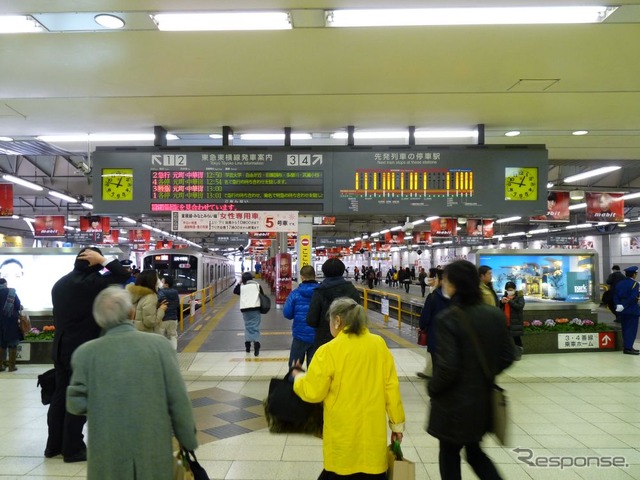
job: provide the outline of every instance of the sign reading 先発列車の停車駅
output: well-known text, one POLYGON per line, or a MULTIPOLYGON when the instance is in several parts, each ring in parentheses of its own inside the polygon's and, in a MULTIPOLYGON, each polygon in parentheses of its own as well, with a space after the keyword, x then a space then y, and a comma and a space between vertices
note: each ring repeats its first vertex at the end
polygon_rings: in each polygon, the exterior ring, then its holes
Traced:
MULTIPOLYGON (((495 217, 503 214, 528 216, 546 214, 547 152, 543 145, 517 146, 486 145, 464 146, 425 146, 263 147, 258 148, 232 147, 198 148, 191 147, 161 148, 97 149, 93 156, 94 214, 156 213, 176 211, 195 212, 220 212, 254 210, 295 210, 308 215, 391 214, 411 215, 426 211, 443 216, 495 217), (104 195, 102 176, 118 169, 127 169, 128 195, 115 198, 104 195)), ((105 183, 113 188, 114 179, 105 183)))
POLYGON ((292 211, 248 211, 226 212, 182 212, 172 212, 172 231, 179 232, 225 232, 248 231, 277 232, 285 232, 298 231, 298 212, 292 211))

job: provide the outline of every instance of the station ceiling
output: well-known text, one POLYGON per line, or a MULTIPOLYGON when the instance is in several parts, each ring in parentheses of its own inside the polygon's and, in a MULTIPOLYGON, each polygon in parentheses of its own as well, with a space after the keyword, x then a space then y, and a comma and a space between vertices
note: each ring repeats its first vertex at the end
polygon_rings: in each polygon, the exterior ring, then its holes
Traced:
MULTIPOLYGON (((59 29, 48 33, 0 35, 0 136, 12 137, 14 142, 0 142, 0 170, 91 201, 90 175, 78 167, 83 162, 91 168, 93 149, 106 143, 41 143, 36 136, 84 133, 152 133, 156 125, 181 138, 168 145, 220 145, 207 136, 229 125, 236 133, 277 132, 288 126, 295 132, 312 133, 314 138, 305 144, 331 144, 330 134, 349 125, 367 130, 432 129, 467 129, 484 124, 487 144, 545 144, 549 152, 549 178, 561 189, 564 176, 605 165, 621 165, 621 171, 587 180, 577 187, 589 190, 636 191, 640 185, 640 56, 640 2, 624 0, 603 25, 558 25, 401 27, 332 29, 304 23, 288 31, 218 32, 161 32, 141 18, 162 11, 261 10, 293 10, 307 14, 330 9, 357 8, 465 6, 468 2, 349 0, 205 0, 71 1, 26 0, 0 3, 0 15, 30 14, 59 29), (121 31, 91 31, 83 22, 97 12, 119 12, 133 20, 121 31), (506 131, 521 131, 518 137, 505 137, 506 131), (575 130, 588 130, 588 135, 573 136, 575 130)), ((16 186, 16 211, 21 215, 88 213, 65 202, 16 186)), ((382 215, 370 218, 340 217, 332 234, 353 236, 406 221, 382 215)), ((6 233, 27 232, 22 221, 1 220, 0 227, 6 233)), ((520 6, 538 2, 510 0, 481 2, 486 6, 520 6)), ((629 203, 628 216, 638 218, 637 204, 629 203)), ((150 222, 168 227, 167 217, 155 217, 150 222)), ((413 220, 440 212, 414 212, 413 220)), ((561 5, 566 2, 546 1, 547 5, 561 5)), ((134 147, 151 143, 127 142, 134 147)))

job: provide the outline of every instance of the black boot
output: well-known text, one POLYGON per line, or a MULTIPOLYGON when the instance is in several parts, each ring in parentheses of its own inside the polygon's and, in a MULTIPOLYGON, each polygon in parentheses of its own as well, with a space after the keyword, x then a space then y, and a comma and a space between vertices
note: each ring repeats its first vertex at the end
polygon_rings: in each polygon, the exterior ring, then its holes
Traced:
POLYGON ((260 342, 254 342, 254 354, 256 357, 259 356, 259 351, 261 347, 261 346, 260 342))
POLYGON ((247 353, 249 353, 250 352, 251 342, 247 341, 245 343, 245 348, 247 353))
POLYGON ((17 348, 13 347, 15 348, 9 348, 8 350, 9 354, 8 371, 12 372, 17 370, 16 364, 17 356, 17 348))

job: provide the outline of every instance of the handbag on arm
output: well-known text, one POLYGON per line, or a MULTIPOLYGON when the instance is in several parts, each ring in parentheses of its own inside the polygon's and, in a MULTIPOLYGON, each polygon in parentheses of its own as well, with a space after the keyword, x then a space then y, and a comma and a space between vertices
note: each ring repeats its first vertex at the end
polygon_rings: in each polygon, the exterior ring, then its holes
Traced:
POLYGON ((488 383, 491 383, 491 395, 490 399, 491 413, 491 431, 496 437, 501 445, 507 445, 508 437, 508 426, 507 401, 505 390, 497 385, 493 381, 493 376, 490 370, 485 356, 482 350, 477 334, 466 313, 460 307, 455 307, 455 311, 457 311, 462 320, 464 326, 472 341, 485 377, 488 383))

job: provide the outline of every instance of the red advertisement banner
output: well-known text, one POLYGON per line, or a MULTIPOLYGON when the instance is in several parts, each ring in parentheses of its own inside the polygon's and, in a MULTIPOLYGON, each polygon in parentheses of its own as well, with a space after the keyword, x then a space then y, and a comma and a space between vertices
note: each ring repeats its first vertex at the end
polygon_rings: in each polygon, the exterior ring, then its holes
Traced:
POLYGON ((128 233, 128 239, 129 243, 136 244, 150 244, 151 232, 146 229, 131 229, 128 233))
POLYGON ((481 236, 484 238, 492 238, 494 234, 494 224, 493 220, 486 220, 480 219, 470 218, 467 219, 466 232, 467 236, 481 236))
POLYGON ((14 214, 13 193, 13 184, 0 184, 0 216, 11 216, 14 214))
POLYGON ((593 222, 624 222, 624 202, 622 193, 602 193, 590 192, 586 194, 586 221, 593 222))
POLYGON ((35 216, 34 231, 34 237, 64 237, 65 233, 64 227, 65 223, 65 216, 60 215, 52 216, 35 216))
POLYGON ((397 231, 393 232, 389 232, 385 233, 385 242, 386 244, 395 245, 400 245, 404 243, 404 236, 405 236, 404 232, 400 231, 397 231))
POLYGON ((452 218, 440 218, 430 222, 430 231, 432 237, 452 237, 456 232, 457 220, 452 218))
POLYGON ((84 232, 101 232, 106 235, 110 232, 110 217, 92 216, 89 217, 80 217, 80 230, 84 232))
POLYGON ((549 191, 547 198, 547 211, 546 215, 530 217, 530 222, 569 222, 570 218, 570 209, 569 211, 570 197, 568 191, 549 191))

